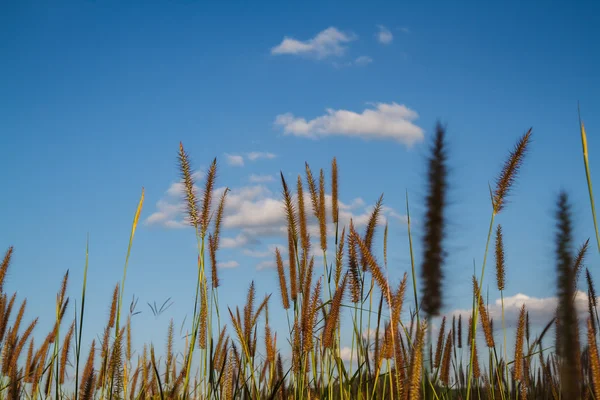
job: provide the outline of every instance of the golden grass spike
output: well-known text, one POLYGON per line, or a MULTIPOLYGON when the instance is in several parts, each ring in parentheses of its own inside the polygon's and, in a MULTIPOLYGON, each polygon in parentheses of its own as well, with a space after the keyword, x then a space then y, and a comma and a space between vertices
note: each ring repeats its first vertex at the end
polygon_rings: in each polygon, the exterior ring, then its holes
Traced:
POLYGON ((494 342, 493 333, 487 309, 485 305, 475 276, 473 276, 473 289, 474 295, 477 299, 478 307, 481 323, 484 333, 486 341, 487 347, 492 348, 494 347, 494 342))
POLYGON ((598 349, 596 339, 596 335, 592 325, 592 318, 588 318, 587 323, 588 328, 587 332, 588 344, 590 360, 589 362, 591 369, 592 387, 595 399, 600 399, 600 361, 598 353, 598 349))
POLYGON ((132 343, 131 322, 131 314, 128 318, 127 324, 126 339, 126 358, 130 363, 132 356, 132 343))
POLYGON ((229 188, 225 188, 220 198, 214 225, 214 233, 213 238, 215 246, 215 250, 219 249, 220 240, 221 226, 224 215, 225 206, 226 202, 227 195, 230 190, 229 188))
POLYGON ((220 283, 218 275, 217 261, 216 257, 217 245, 214 238, 212 234, 209 234, 208 240, 209 248, 209 254, 211 262, 211 279, 213 288, 218 288, 220 283))
POLYGON ((577 284, 582 268, 583 268, 586 254, 589 247, 589 238, 578 248, 577 253, 573 262, 574 276, 573 282, 574 286, 574 290, 577 290, 577 284))
POLYGON ((320 244, 323 251, 327 251, 327 225, 325 201, 325 178, 324 174, 323 169, 320 170, 319 187, 319 214, 318 221, 319 219, 320 237, 320 244))
POLYGON ((79 390, 79 396, 81 400, 89 400, 93 399, 94 394, 95 382, 94 361, 95 355, 95 340, 93 340, 91 345, 90 350, 87 361, 85 365, 81 382, 79 390))
POLYGON ((209 307, 207 298, 206 291, 202 290, 200 294, 200 301, 201 299, 199 319, 198 344, 201 349, 207 349, 207 331, 208 311, 208 307, 209 307))
POLYGON ((436 346, 434 362, 434 368, 439 368, 441 364, 442 357, 444 346, 445 329, 446 323, 446 316, 443 316, 442 321, 438 335, 438 338, 436 346))
POLYGON ((523 348, 525 325, 525 321, 526 311, 525 306, 523 303, 520 313, 517 328, 514 361, 513 374, 513 378, 517 381, 522 381, 524 376, 523 375, 523 348))
POLYGON ((350 222, 348 239, 348 270, 350 274, 350 279, 351 301, 354 303, 358 303, 361 299, 361 283, 359 267, 358 260, 357 249, 356 236, 351 234, 354 230, 352 219, 350 222))
POLYGON ((170 319, 167 335, 166 361, 165 370, 165 385, 169 385, 170 381, 170 377, 171 367, 174 359, 173 350, 173 345, 174 323, 172 318, 170 319))
POLYGON ((505 287, 505 260, 503 238, 502 228, 500 224, 497 225, 496 234, 495 250, 496 260, 496 279, 498 290, 502 291, 505 287))
POLYGON ((440 379, 446 386, 450 386, 450 371, 451 355, 453 335, 453 331, 449 332, 447 337, 446 342, 444 349, 443 358, 441 364, 440 379))
POLYGON ((389 306, 391 307, 389 286, 386 278, 383 274, 381 268, 375 260, 373 256, 365 243, 358 235, 355 230, 349 234, 355 236, 355 240, 359 247, 366 264, 370 269, 372 274, 380 289, 384 295, 389 306))
POLYGON ((115 326, 116 315, 117 311, 117 306, 119 290, 119 284, 116 284, 114 289, 113 294, 110 310, 108 326, 109 327, 111 328, 115 326))
POLYGON ((12 255, 14 249, 11 245, 7 250, 0 265, 0 293, 4 292, 3 291, 3 285, 10 263, 12 255))
POLYGON ((347 272, 343 278, 341 283, 335 292, 332 300, 331 307, 325 321, 325 324, 323 330, 322 346, 326 348, 332 348, 335 341, 335 332, 340 320, 340 310, 342 303, 346 286, 348 276, 347 272))
POLYGON ((300 231, 301 246, 303 250, 303 260, 300 268, 304 268, 306 263, 306 259, 309 253, 310 243, 307 226, 307 219, 305 205, 304 193, 301 176, 298 174, 297 185, 298 209, 298 219, 300 231))
POLYGON ((59 380, 60 384, 64 384, 66 373, 66 368, 68 361, 69 354, 71 345, 71 341, 74 333, 75 325, 75 319, 71 325, 64 339, 63 344, 60 361, 60 375, 59 380))
POLYGON ((400 318, 403 306, 404 298, 407 285, 408 274, 405 272, 398 288, 396 292, 392 298, 392 315, 391 319, 394 330, 397 330, 397 327, 400 321, 400 318))
POLYGON ((24 382, 27 383, 31 383, 34 369, 34 362, 33 355, 35 345, 34 342, 34 338, 32 337, 29 343, 29 345, 26 359, 25 370, 25 375, 24 382))
POLYGON ((513 185, 517 175, 523 163, 523 160, 528 148, 532 131, 531 127, 519 140, 509 155, 496 182, 496 189, 493 195, 494 213, 497 214, 503 210, 508 195, 513 185))
POLYGON ((313 209, 313 213, 315 217, 318 221, 319 215, 319 198, 318 193, 313 175, 308 163, 305 163, 306 175, 307 182, 311 200, 313 209))
POLYGON ((409 379, 407 398, 409 400, 418 400, 421 398, 420 393, 420 384, 422 376, 423 360, 423 355, 424 335, 427 328, 425 322, 422 322, 417 328, 417 332, 411 355, 409 379))
POLYGON ((600 253, 600 237, 598 227, 595 207, 595 203, 593 193, 591 174, 589 164, 588 152, 587 137, 584 124, 579 115, 580 130, 582 145, 584 164, 586 175, 587 184, 591 207, 597 242, 598 249, 600 253))
POLYGON ((12 327, 11 330, 11 337, 9 337, 9 341, 12 341, 16 340, 22 319, 23 317, 27 302, 27 299, 24 299, 20 307, 12 327))
POLYGON ((334 224, 338 224, 339 219, 338 184, 338 174, 337 161, 335 156, 332 161, 332 183, 331 181, 332 189, 332 220, 334 224))
POLYGON ((198 202, 196 188, 188 154, 185 150, 181 142, 180 143, 179 152, 178 156, 179 168, 184 187, 184 192, 187 214, 187 218, 190 224, 198 230, 200 221, 198 202))
MULTIPOLYGON (((372 245, 378 223, 379 225, 379 220, 383 204, 383 194, 381 194, 377 201, 369 218, 365 231, 364 242, 369 250, 370 252, 372 249, 372 245)), ((366 261, 363 256, 361 259, 361 263, 363 271, 366 271, 367 265, 366 261)))
POLYGON ((435 137, 428 163, 428 177, 426 203, 426 213, 424 219, 423 252, 421 275, 423 283, 423 292, 421 302, 421 308, 429 317, 439 315, 442 304, 442 294, 443 266, 445 255, 443 245, 446 221, 445 212, 447 200, 447 159, 445 137, 445 129, 439 122, 436 127, 435 137))
POLYGON ((249 288, 247 295, 246 304, 244 307, 244 336, 248 345, 250 342, 251 335, 252 329, 252 323, 254 312, 255 292, 255 288, 254 281, 252 281, 249 288))
MULTIPOLYGON (((4 309, 3 317, 1 321, 0 322, 0 343, 3 340, 8 326, 8 323, 16 297, 16 293, 14 293, 8 303, 4 309)), ((6 299, 5 297, 4 302, 6 305, 6 299)))
POLYGON ((206 178, 203 194, 201 216, 201 237, 204 238, 208 229, 211 209, 213 192, 216 178, 217 168, 217 161, 215 157, 209 168, 206 178))
POLYGON ((277 247, 275 250, 276 256, 276 263, 278 276, 279 280, 279 284, 282 300, 282 304, 283 308, 287 310, 290 306, 287 286, 284 269, 283 262, 280 251, 277 247))
POLYGON ((341 235, 339 241, 336 256, 336 265, 334 278, 334 282, 336 289, 338 286, 341 278, 343 263, 343 257, 345 241, 345 227, 343 227, 341 235))

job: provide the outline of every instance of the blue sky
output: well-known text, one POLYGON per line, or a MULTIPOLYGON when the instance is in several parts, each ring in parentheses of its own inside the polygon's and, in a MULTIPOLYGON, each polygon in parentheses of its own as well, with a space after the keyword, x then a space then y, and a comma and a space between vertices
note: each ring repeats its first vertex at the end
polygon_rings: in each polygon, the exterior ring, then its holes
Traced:
MULTIPOLYGON (((405 190, 410 195, 419 264, 419 224, 423 211, 425 158, 437 118, 448 125, 451 198, 445 288, 445 311, 469 307, 473 261, 481 265, 490 213, 488 190, 513 143, 531 126, 534 139, 510 203, 497 220, 504 225, 508 267, 506 297, 522 294, 542 299, 554 296, 553 213, 557 191, 567 189, 573 201, 577 244, 593 235, 578 134, 577 101, 588 130, 593 177, 600 176, 599 116, 599 5, 592 2, 453 4, 443 2, 399 3, 312 2, 216 3, 192 2, 57 2, 51 5, 25 1, 4 4, 0 13, 0 109, 1 247, 15 246, 15 257, 6 287, 28 298, 28 316, 42 315, 40 332, 51 323, 54 297, 64 271, 71 270, 70 295, 79 297, 87 233, 90 237, 89 308, 88 333, 99 332, 106 319, 112 288, 121 278, 130 226, 142 186, 146 189, 146 200, 130 263, 125 298, 139 297, 139 340, 163 340, 170 317, 178 324, 192 312, 196 253, 193 231, 175 226, 180 218, 168 208, 178 203, 172 194, 179 177, 175 161, 180 140, 200 172, 217 156, 219 166, 218 187, 230 186, 234 200, 223 237, 230 246, 219 254, 222 263, 220 301, 241 306, 250 280, 256 280, 258 297, 273 291, 272 309, 279 300, 271 246, 286 243, 278 233, 280 186, 275 176, 281 171, 292 182, 308 162, 315 171, 323 167, 329 176, 331 158, 337 157, 340 173, 340 193, 348 216, 361 217, 383 191, 390 228, 390 277, 396 281, 410 268, 405 220, 405 190), (170 299, 175 303, 156 320, 145 303, 170 299)), ((487 275, 491 301, 496 300, 491 256, 487 275)), ((598 256, 593 245, 589 260, 594 278, 598 256)))

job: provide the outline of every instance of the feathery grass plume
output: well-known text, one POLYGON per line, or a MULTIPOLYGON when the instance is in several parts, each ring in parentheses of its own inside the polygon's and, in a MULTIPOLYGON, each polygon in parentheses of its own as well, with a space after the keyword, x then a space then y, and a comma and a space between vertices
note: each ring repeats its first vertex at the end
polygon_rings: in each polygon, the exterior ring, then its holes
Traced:
POLYGON ((458 348, 461 349, 462 347, 462 316, 463 315, 459 314, 458 324, 458 328, 457 332, 458 340, 457 345, 458 343, 458 348))
POLYGON ((4 257, 1 264, 0 265, 0 293, 4 292, 3 291, 3 286, 6 275, 7 272, 9 267, 12 256, 13 250, 13 246, 10 246, 5 253, 4 257))
POLYGON ((360 249, 364 261, 370 270, 374 278, 380 289, 384 295, 389 306, 391 306, 390 292, 388 282, 381 269, 365 242, 361 239, 356 231, 354 231, 349 234, 355 236, 355 241, 360 249))
POLYGON ((21 379, 22 381, 21 371, 18 372, 16 368, 11 370, 9 378, 9 384, 7 389, 6 400, 17 400, 21 398, 22 394, 22 386, 21 379))
POLYGON ((180 145, 178 157, 179 167, 181 178, 183 182, 187 216, 188 222, 198 230, 200 223, 200 214, 198 204, 197 192, 188 154, 184 149, 183 145, 180 141, 180 145))
POLYGON ((452 325, 453 341, 454 345, 456 342, 456 335, 457 333, 456 318, 454 314, 453 317, 452 325))
MULTIPOLYGON (((0 341, 1 343, 6 333, 6 330, 8 326, 8 322, 13 308, 16 297, 16 293, 14 293, 5 308, 2 317, 3 317, 1 321, 0 322, 0 341)), ((4 304, 6 304, 6 297, 4 294, 4 304)))
POLYGON ((408 390, 406 398, 409 400, 416 400, 420 399, 420 384, 422 376, 423 360, 423 353, 424 337, 427 327, 425 322, 422 322, 417 328, 416 338, 411 352, 410 369, 409 375, 408 390))
POLYGON ((310 241, 307 226, 307 219, 306 215, 304 193, 301 176, 298 174, 297 183, 298 213, 298 218, 300 233, 301 247, 303 251, 302 255, 301 270, 305 268, 310 247, 310 241))
POLYGON ((331 307, 328 315, 327 316, 323 330, 323 347, 328 348, 332 348, 335 341, 335 332, 340 320, 340 310, 342 303, 346 286, 348 276, 348 272, 344 276, 340 285, 336 290, 333 297, 331 307))
POLYGON ((523 374, 524 370, 523 365, 523 347, 525 326, 526 311, 525 306, 523 303, 520 313, 517 328, 515 347, 514 363, 513 372, 513 378, 517 381, 522 381, 524 377, 523 374))
POLYGON ((131 361, 132 355, 132 343, 131 322, 131 314, 128 318, 126 329, 126 357, 127 361, 131 361))
POLYGON ((434 368, 439 368, 441 364, 443 350, 444 348, 444 338, 445 334, 446 316, 442 317, 442 321, 439 332, 436 347, 434 362, 434 368))
POLYGON ((254 281, 252 281, 249 288, 247 295, 246 304, 244 307, 244 335, 246 343, 250 343, 251 334, 252 330, 252 323, 254 306, 255 298, 255 286, 254 281))
POLYGON ((423 259, 421 272, 423 283, 423 293, 421 301, 421 306, 424 312, 431 317, 439 315, 442 304, 442 295, 443 265, 445 254, 443 247, 443 241, 445 234, 445 208, 447 200, 447 160, 445 138, 445 128, 438 123, 436 127, 435 139, 431 152, 428 168, 428 184, 426 202, 427 211, 424 220, 423 253, 423 259))
POLYGON ((319 197, 314 178, 313 177, 312 172, 308 164, 309 163, 305 163, 306 175, 307 183, 312 204, 313 212, 315 218, 319 219, 319 197))
POLYGON ((34 343, 34 339, 33 336, 31 340, 30 340, 26 359, 25 368, 25 373, 24 382, 27 383, 31 383, 31 379, 33 374, 34 365, 33 364, 33 354, 35 345, 34 343))
POLYGON ((203 289, 200 294, 200 300, 201 302, 200 307, 198 339, 198 346, 202 349, 206 349, 207 343, 207 330, 208 308, 209 306, 207 296, 203 289))
POLYGON ((288 250, 289 256, 290 283, 291 293, 291 299, 296 302, 298 290, 297 285, 298 281, 296 259, 296 252, 295 254, 297 239, 296 215, 291 195, 282 172, 280 173, 283 189, 283 194, 284 204, 287 221, 288 250))
POLYGON ((587 322, 588 330, 587 329, 589 355, 590 357, 589 363, 591 368, 591 374, 593 387, 594 398, 599 399, 600 397, 600 362, 596 340, 596 335, 592 325, 592 318, 588 318, 587 322))
POLYGON ((23 317, 27 302, 27 299, 24 299, 20 307, 14 322, 11 330, 11 334, 9 338, 9 340, 14 341, 17 337, 21 322, 23 317))
POLYGON ((110 310, 108 325, 109 329, 115 326, 116 315, 117 309, 117 305, 119 290, 119 284, 116 284, 114 289, 113 294, 110 310))
POLYGON ((557 354, 562 358, 561 369, 561 391, 565 398, 573 398, 579 395, 578 373, 579 362, 577 355, 579 349, 578 324, 576 310, 572 300, 575 294, 572 282, 574 271, 572 267, 572 234, 571 211, 568 196, 565 192, 561 192, 558 199, 556 217, 557 222, 556 245, 557 276, 558 318, 560 322, 559 332, 560 340, 557 344, 557 354))
POLYGON ((215 288, 219 287, 218 269, 217 268, 216 252, 217 250, 215 240, 212 234, 209 234, 208 240, 209 250, 209 254, 211 262, 211 275, 212 287, 215 288))
POLYGON ((478 357, 477 346, 477 341, 475 340, 473 341, 471 337, 473 330, 473 322, 472 317, 469 317, 469 327, 468 334, 469 332, 469 337, 468 341, 473 362, 473 378, 478 379, 481 375, 478 357))
POLYGON ((487 309, 483 301, 479 287, 475 276, 472 277, 473 283, 473 290, 474 294, 477 298, 478 307, 480 316, 481 324, 485 335, 486 343, 489 348, 494 348, 494 341, 493 334, 487 309))
MULTIPOLYGON (((282 300, 282 304, 284 309, 289 309, 290 305, 289 301, 287 285, 286 280, 284 269, 283 262, 280 251, 277 247, 275 250, 276 256, 276 261, 277 271, 279 279, 279 283, 282 300)), ((290 278, 293 279, 293 277, 290 278)))
POLYGON ((507 197, 513 185, 517 175, 523 163, 524 157, 527 151, 532 131, 531 127, 519 140, 511 152, 509 157, 506 161, 498 178, 496 184, 496 189, 493 196, 494 213, 497 214, 503 210, 507 197))
POLYGON ((361 284, 360 273, 358 263, 357 247, 356 240, 356 236, 351 234, 354 230, 353 222, 351 218, 349 227, 348 244, 348 270, 350 274, 350 279, 351 301, 354 303, 358 303, 361 299, 361 284))
POLYGON ((165 367, 166 372, 165 375, 165 384, 168 385, 169 383, 169 379, 171 367, 174 359, 173 354, 173 346, 174 324, 173 319, 171 318, 168 329, 167 336, 166 356, 165 367))
POLYGON ((588 288, 589 293, 594 307, 597 307, 597 298, 594 284, 593 280, 589 271, 590 270, 586 268, 586 277, 588 288))
POLYGON ((454 329, 452 332, 448 332, 448 334, 444 350, 443 357, 441 365, 440 378, 441 382, 448 386, 450 385, 450 372, 451 356, 453 335, 454 329))
POLYGON ((71 325, 64 339, 63 345, 60 362, 60 384, 64 384, 66 372, 66 368, 68 361, 69 354, 71 345, 71 341, 74 333, 75 325, 75 319, 71 325))
POLYGON ((219 203, 217 208, 217 212, 214 225, 214 232, 213 239, 215 243, 215 250, 219 249, 220 240, 221 226, 223 220, 226 201, 227 195, 230 190, 229 188, 225 188, 220 198, 219 203))
POLYGON ((297 375, 300 371, 301 367, 301 351, 302 353, 301 337, 300 326, 297 317, 294 321, 292 333, 292 368, 293 372, 297 375))
POLYGON ((124 328, 121 328, 114 340, 113 345, 110 363, 110 372, 112 392, 114 397, 118 398, 122 391, 124 386, 123 367, 123 344, 124 328))
POLYGON ((79 391, 79 398, 82 400, 89 400, 93 399, 94 394, 95 380, 94 363, 95 355, 95 340, 93 340, 90 349, 87 361, 85 365, 80 386, 79 391))
POLYGON ((496 260, 496 279, 498 290, 503 291, 505 288, 505 256, 504 249, 502 228, 500 224, 497 225, 496 234, 495 250, 496 260))
POLYGON ((588 289, 588 312, 594 334, 596 334, 597 330, 595 315, 595 310, 590 292, 588 289))
MULTIPOLYGON (((383 194, 381 194, 377 201, 369 218, 367 225, 365 229, 364 242, 367 248, 371 251, 372 249, 373 240, 375 235, 377 226, 379 222, 379 217, 380 217, 383 204, 383 194)), ((366 271, 367 267, 367 263, 363 255, 361 259, 361 263, 363 271, 366 271)))
POLYGON ((530 340, 530 328, 529 317, 529 313, 527 310, 526 314, 525 329, 525 337, 528 344, 530 340))
POLYGON ((325 200, 325 179, 323 169, 320 170, 319 187, 319 217, 320 239, 321 249, 326 252, 327 249, 327 226, 325 200))
POLYGON ((398 330, 397 327, 400 321, 401 312, 402 312, 404 298, 407 285, 408 274, 405 272, 396 292, 392 298, 392 314, 391 318, 393 330, 398 330))
POLYGON ((306 322, 303 321, 303 350, 306 354, 312 349, 314 341, 313 333, 315 328, 316 322, 317 311, 319 306, 322 286, 321 279, 319 279, 316 284, 314 288, 310 303, 308 307, 308 311, 306 314, 306 322))
POLYGON ((573 262, 574 266, 574 290, 576 290, 579 277, 581 273, 582 267, 583 269, 586 254, 589 247, 589 237, 581 246, 577 251, 577 253, 573 262))
POLYGON ((12 342, 16 344, 12 350, 12 355, 9 368, 9 371, 18 369, 17 362, 22 352, 38 321, 38 318, 35 318, 27 327, 20 337, 19 336, 15 337, 14 342, 12 342))
POLYGON ((215 157, 208 170, 206 177, 205 186, 203 191, 203 195, 201 215, 201 225, 202 229, 201 234, 202 238, 204 238, 208 229, 209 224, 213 193, 217 170, 217 161, 215 157))
POLYGON ((332 189, 332 220, 335 225, 339 222, 339 213, 338 190, 338 176, 337 161, 335 156, 332 161, 332 183, 331 181, 332 189))
POLYGON ((342 272, 343 262, 343 256, 345 240, 345 227, 343 227, 341 235, 339 241, 336 256, 336 265, 334 279, 335 287, 338 287, 342 272))

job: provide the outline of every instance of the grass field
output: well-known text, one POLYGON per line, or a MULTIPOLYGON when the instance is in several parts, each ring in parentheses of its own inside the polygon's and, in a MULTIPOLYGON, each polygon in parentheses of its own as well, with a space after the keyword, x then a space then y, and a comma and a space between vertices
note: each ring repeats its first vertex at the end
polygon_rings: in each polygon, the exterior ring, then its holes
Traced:
MULTIPOLYGON (((305 176, 288 183, 281 173, 282 193, 287 223, 287 255, 274 251, 280 291, 259 299, 250 281, 245 305, 224 304, 219 298, 220 285, 217 265, 222 219, 227 206, 227 191, 215 199, 216 159, 210 166, 202 193, 197 193, 189 157, 182 144, 178 152, 179 168, 184 186, 187 219, 196 235, 198 250, 197 281, 193 316, 186 326, 185 351, 176 353, 173 321, 167 329, 167 350, 150 343, 132 350, 131 311, 122 305, 127 275, 126 260, 122 279, 115 286, 105 328, 88 349, 81 346, 87 281, 87 259, 81 295, 75 302, 66 296, 67 285, 72 285, 66 274, 56 296, 55 326, 46 334, 34 332, 38 320, 22 321, 27 303, 3 285, 14 249, 7 249, 0 268, 0 343, 1 363, 0 398, 13 399, 292 399, 326 398, 331 399, 600 399, 600 362, 597 345, 598 327, 597 297, 590 273, 584 266, 585 255, 594 245, 573 243, 571 209, 568 193, 561 192, 555 202, 555 266, 558 306, 554 317, 536 337, 530 336, 529 313, 524 305, 520 311, 513 349, 507 350, 507 331, 502 304, 502 328, 494 331, 482 288, 485 274, 495 274, 497 289, 504 294, 505 278, 502 214, 522 164, 526 163, 532 130, 519 137, 490 190, 490 219, 484 259, 472 281, 472 308, 470 318, 444 318, 434 338, 430 319, 440 316, 444 295, 443 288, 447 218, 448 166, 445 129, 438 125, 428 156, 425 207, 421 254, 413 254, 409 197, 406 202, 411 268, 399 282, 388 280, 387 225, 381 224, 382 198, 376 204, 365 230, 359 233, 352 223, 340 227, 338 203, 338 167, 334 158, 327 178, 323 170, 314 174, 307 163, 305 176), (586 321, 579 320, 574 306, 578 276, 586 276, 589 311, 586 321), (349 362, 342 359, 340 318, 347 313, 352 316, 344 334, 350 331, 353 357, 349 362), (288 331, 275 333, 269 323, 269 309, 284 308, 288 331), (374 254, 374 239, 378 230, 383 232, 383 254, 374 254), (308 217, 318 220, 319 234, 311 238, 307 224, 308 217), (408 296, 418 305, 415 310, 402 306, 408 296), (283 346, 292 350, 289 362, 282 352, 283 346), (334 224, 334 236, 329 238, 327 224, 334 224), (325 196, 332 196, 331 207, 326 206, 325 196), (322 253, 323 265, 312 255, 322 253), (480 329, 484 340, 476 341, 480 329)), ((594 225, 596 221, 585 130, 581 122, 582 150, 594 225)), ((143 191, 134 215, 127 255, 128 260, 144 201, 143 191)))

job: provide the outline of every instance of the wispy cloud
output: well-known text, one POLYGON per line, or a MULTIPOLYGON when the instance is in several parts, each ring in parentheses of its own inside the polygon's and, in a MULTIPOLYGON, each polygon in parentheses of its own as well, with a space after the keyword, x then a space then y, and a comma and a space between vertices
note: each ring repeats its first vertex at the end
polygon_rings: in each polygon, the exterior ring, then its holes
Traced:
POLYGON ((278 55, 286 54, 291 55, 300 55, 311 56, 320 59, 326 58, 332 56, 342 56, 345 52, 347 48, 346 44, 356 39, 356 35, 343 32, 334 27, 329 27, 310 39, 304 40, 299 40, 291 37, 285 36, 281 43, 271 49, 271 54, 278 55))
POLYGON ((263 175, 252 174, 249 178, 249 182, 252 183, 266 183, 273 182, 275 179, 273 175, 263 175))
POLYGON ((392 103, 376 103, 373 108, 364 110, 360 113, 347 110, 326 109, 326 114, 310 120, 295 116, 291 113, 280 114, 275 119, 275 125, 281 127, 286 134, 302 137, 315 138, 330 136, 340 136, 359 137, 365 139, 392 139, 410 146, 424 139, 423 129, 413 123, 418 117, 417 113, 403 105, 392 103))
POLYGON ((218 266, 218 268, 225 269, 231 269, 239 267, 240 263, 234 260, 230 260, 232 261, 221 262, 217 264, 218 266))
POLYGON ((234 154, 225 154, 226 160, 229 166, 244 166, 244 160, 243 156, 234 154))
POLYGON ((250 152, 246 155, 249 161, 255 161, 261 159, 272 159, 276 158, 276 155, 272 153, 268 152, 259 152, 253 151, 255 152, 250 152))
POLYGON ((377 39, 380 43, 385 44, 391 44, 394 38, 392 33, 389 29, 382 25, 378 25, 377 39))
POLYGON ((367 56, 359 56, 354 60, 354 64, 358 65, 359 66, 365 66, 373 62, 373 60, 371 57, 367 56))

